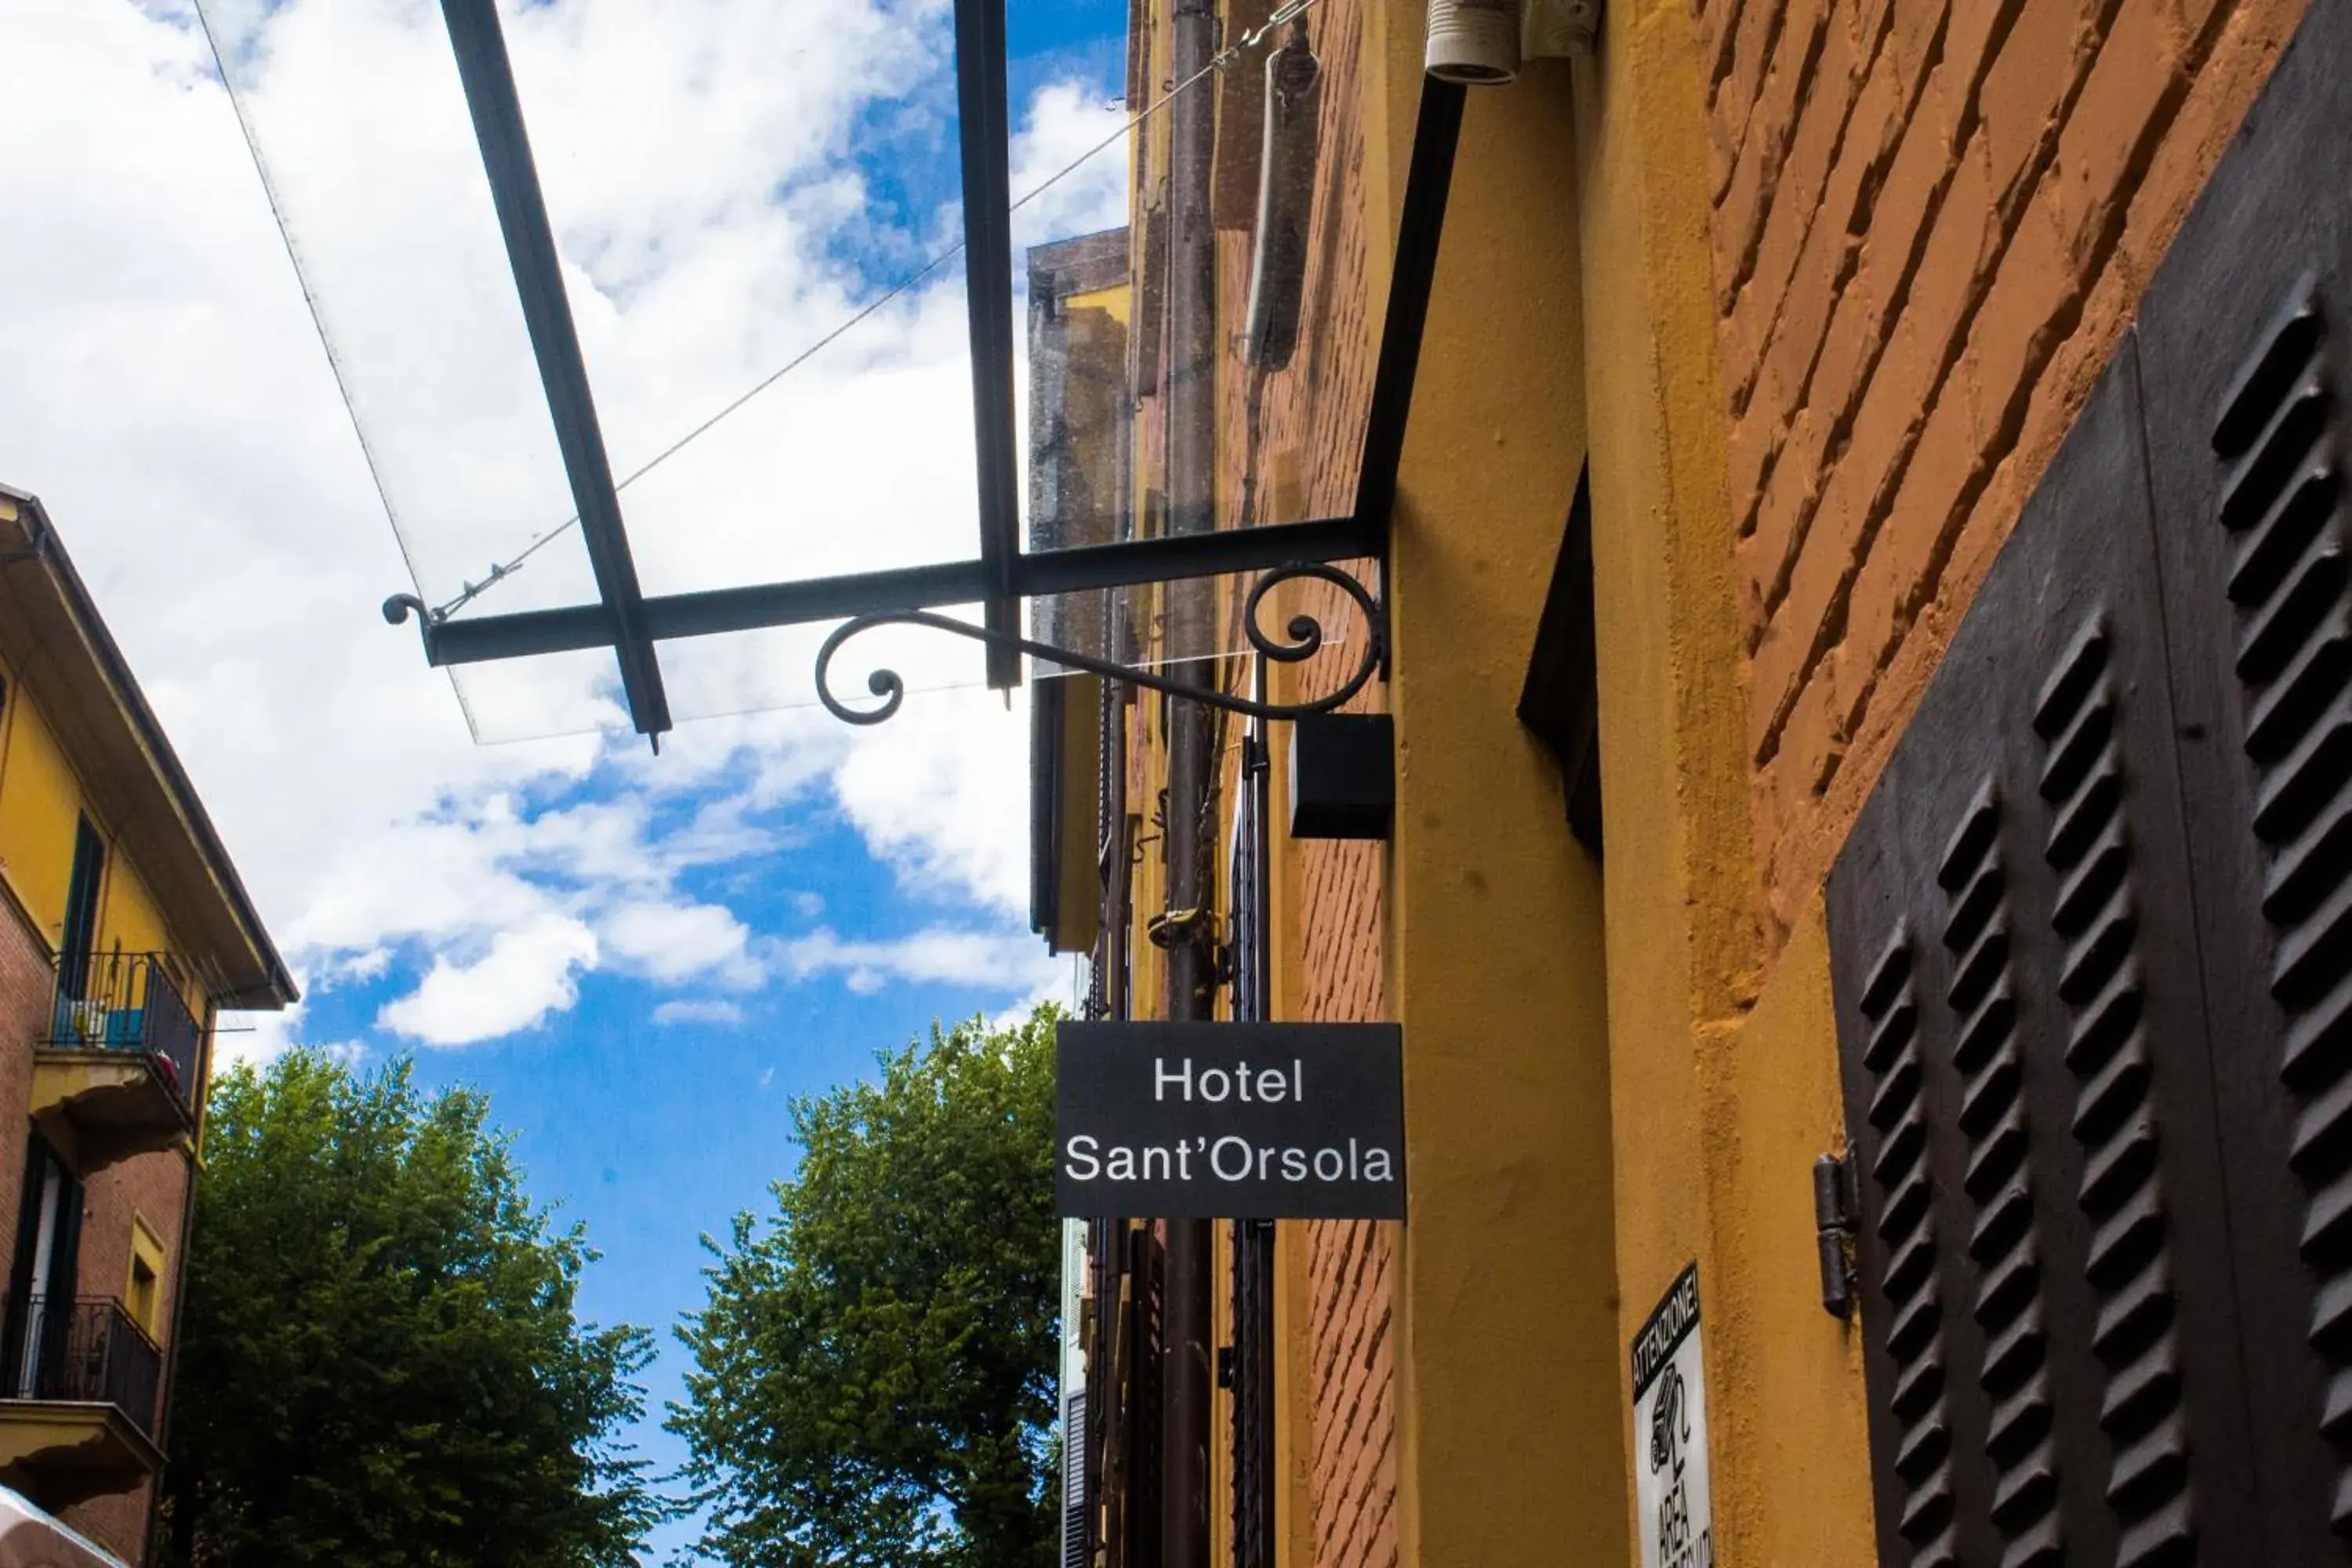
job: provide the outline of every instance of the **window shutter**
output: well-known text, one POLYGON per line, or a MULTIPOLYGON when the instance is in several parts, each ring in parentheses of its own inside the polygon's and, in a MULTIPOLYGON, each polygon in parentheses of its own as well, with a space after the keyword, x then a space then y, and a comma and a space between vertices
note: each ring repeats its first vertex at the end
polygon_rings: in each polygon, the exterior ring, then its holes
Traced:
POLYGON ((1066 1395, 1063 1427, 1061 1568, 1088 1568, 1088 1491, 1086 1476, 1087 1394, 1082 1387, 1066 1395))
POLYGON ((1977 598, 1831 879, 1829 899, 1848 1112, 1860 1175, 1863 1308, 1881 1551, 1885 1564, 2176 1564, 2252 1528, 2226 1215, 2194 1195, 2219 1191, 2220 1162, 2138 419, 2136 367, 2127 347, 2095 393, 1977 598))
POLYGON ((2352 165, 2352 4, 2317 0, 2149 289, 2139 327, 2147 437, 2206 981, 2252 1428, 2253 1470, 2268 1563, 2346 1563, 2352 1523, 2352 600, 2347 600, 2345 396, 2352 388, 2352 216, 2344 172, 2352 165))

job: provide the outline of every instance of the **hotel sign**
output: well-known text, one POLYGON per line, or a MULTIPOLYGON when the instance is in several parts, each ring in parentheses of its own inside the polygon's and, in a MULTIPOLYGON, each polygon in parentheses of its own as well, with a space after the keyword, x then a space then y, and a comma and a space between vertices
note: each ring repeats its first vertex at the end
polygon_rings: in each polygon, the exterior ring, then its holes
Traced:
POLYGON ((1401 1030, 1394 1025, 1064 1022, 1057 1030, 1057 1207, 1065 1216, 1118 1215, 1162 1218, 1402 1218, 1405 1215, 1401 1030))

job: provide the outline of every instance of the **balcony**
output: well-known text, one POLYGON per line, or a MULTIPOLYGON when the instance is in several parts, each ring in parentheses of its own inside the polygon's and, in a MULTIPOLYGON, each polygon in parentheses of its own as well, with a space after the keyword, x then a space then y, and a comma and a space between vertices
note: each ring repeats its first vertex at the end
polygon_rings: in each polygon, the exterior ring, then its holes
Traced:
POLYGON ((166 955, 149 953, 107 953, 61 957, 47 1035, 37 1043, 32 1110, 45 1134, 84 1175, 125 1158, 171 1148, 194 1131, 194 1089, 203 1031, 170 978, 166 955))
POLYGON ((156 1442, 163 1365, 161 1349, 116 1301, 102 1300, 64 1301, 36 1296, 11 1301, 0 1346, 0 1482, 17 1488, 52 1512, 92 1497, 131 1489, 159 1470, 163 1457, 156 1442))

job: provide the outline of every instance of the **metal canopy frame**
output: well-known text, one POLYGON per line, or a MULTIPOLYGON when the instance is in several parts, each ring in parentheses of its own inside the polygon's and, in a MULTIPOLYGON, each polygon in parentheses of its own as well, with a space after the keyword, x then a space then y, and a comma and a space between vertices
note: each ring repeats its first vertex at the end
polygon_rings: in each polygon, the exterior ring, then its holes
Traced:
POLYGON ((1391 512, 1466 89, 1432 79, 1423 81, 1352 512, 1348 516, 1024 552, 1019 540, 1004 0, 956 0, 955 26, 967 283, 979 491, 979 555, 968 561, 647 597, 640 589, 495 1, 443 0, 442 6, 599 595, 597 604, 452 619, 404 593, 384 602, 385 619, 396 625, 416 616, 428 664, 442 667, 610 646, 615 652, 634 726, 656 745, 672 722, 655 643, 667 639, 842 619, 818 656, 818 697, 849 722, 874 723, 896 712, 904 688, 895 673, 878 670, 867 683, 881 706, 856 710, 837 701, 824 684, 831 659, 848 637, 879 624, 918 624, 983 642, 991 688, 1018 686, 1023 653, 1213 705, 1278 718, 1335 707, 1361 688, 1385 656, 1384 593, 1367 590, 1330 563, 1370 558, 1386 572, 1391 512), (1258 626, 1257 609, 1275 583, 1308 575, 1339 584, 1370 625, 1362 663, 1334 695, 1290 708, 1255 702, 1022 638, 1018 606, 1031 597, 1246 572, 1263 574, 1249 594, 1244 628, 1259 652, 1286 662, 1307 658, 1322 642, 1311 617, 1295 617, 1281 638, 1258 626), (981 604, 979 626, 932 613, 942 606, 981 604))

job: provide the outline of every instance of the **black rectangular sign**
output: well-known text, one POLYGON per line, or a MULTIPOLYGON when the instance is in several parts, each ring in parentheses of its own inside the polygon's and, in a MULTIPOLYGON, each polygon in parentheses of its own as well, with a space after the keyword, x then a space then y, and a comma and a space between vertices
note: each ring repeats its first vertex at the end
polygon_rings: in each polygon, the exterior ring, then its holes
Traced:
POLYGON ((1057 1026, 1057 1202, 1062 1215, 1175 1218, 1403 1218, 1405 1211, 1401 1030, 1393 1025, 1116 1022, 1064 1022, 1057 1026))

